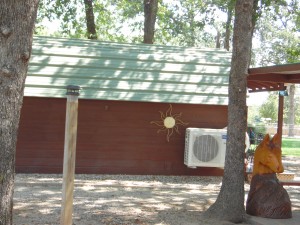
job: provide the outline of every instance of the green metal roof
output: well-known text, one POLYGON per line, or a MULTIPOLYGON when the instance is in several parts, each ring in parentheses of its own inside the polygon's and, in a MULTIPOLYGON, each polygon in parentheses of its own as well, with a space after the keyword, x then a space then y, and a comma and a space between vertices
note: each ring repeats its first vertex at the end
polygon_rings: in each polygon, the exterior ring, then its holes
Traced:
POLYGON ((53 97, 66 98, 66 85, 79 85, 82 89, 80 93, 80 98, 89 99, 121 100, 130 101, 159 102, 228 105, 228 88, 230 67, 231 53, 222 50, 153 45, 139 44, 130 44, 74 39, 70 39, 43 37, 34 37, 33 46, 25 88, 24 96, 53 97))

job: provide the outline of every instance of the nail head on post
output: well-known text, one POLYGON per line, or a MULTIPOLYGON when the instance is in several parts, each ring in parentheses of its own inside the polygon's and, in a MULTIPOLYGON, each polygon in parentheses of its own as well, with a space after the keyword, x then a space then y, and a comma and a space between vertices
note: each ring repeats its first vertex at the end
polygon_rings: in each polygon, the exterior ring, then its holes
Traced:
POLYGON ((79 92, 81 88, 80 87, 80 86, 73 85, 69 85, 65 88, 67 89, 66 95, 74 95, 79 96, 79 92))

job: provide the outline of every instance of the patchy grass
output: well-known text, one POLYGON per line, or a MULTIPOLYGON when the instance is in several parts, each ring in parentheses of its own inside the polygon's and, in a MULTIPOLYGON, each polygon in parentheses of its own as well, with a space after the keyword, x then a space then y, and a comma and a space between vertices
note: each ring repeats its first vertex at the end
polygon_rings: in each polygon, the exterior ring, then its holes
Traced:
POLYGON ((282 155, 295 156, 300 157, 300 139, 294 138, 283 138, 282 141, 282 155))

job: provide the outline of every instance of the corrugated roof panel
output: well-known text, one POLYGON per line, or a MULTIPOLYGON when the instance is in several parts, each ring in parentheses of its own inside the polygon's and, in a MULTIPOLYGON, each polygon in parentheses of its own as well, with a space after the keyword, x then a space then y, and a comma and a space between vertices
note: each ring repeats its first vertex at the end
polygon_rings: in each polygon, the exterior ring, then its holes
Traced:
POLYGON ((198 104, 217 104, 224 105, 228 104, 228 89, 231 53, 219 50, 138 44, 128 44, 82 40, 41 37, 35 37, 25 88, 25 96, 56 97, 65 97, 65 86, 70 84, 82 86, 80 98, 137 101, 166 102, 198 104))
POLYGON ((62 67, 60 68, 63 69, 69 67, 76 69, 92 68, 93 69, 120 69, 132 71, 132 70, 149 71, 172 72, 199 73, 216 73, 220 74, 228 71, 229 66, 225 65, 197 63, 187 61, 186 63, 171 62, 149 61, 145 61, 113 59, 101 59, 93 58, 73 57, 51 56, 35 56, 33 55, 30 62, 31 65, 38 65, 62 67))
POLYGON ((87 79, 107 79, 114 80, 112 79, 121 80, 138 80, 175 82, 186 83, 201 83, 205 84, 216 83, 221 83, 227 86, 229 81, 227 74, 210 73, 196 73, 194 74, 190 72, 170 72, 134 70, 110 69, 102 68, 101 70, 96 68, 89 68, 81 69, 69 67, 49 66, 45 67, 44 65, 30 65, 30 76, 43 77, 53 77, 53 73, 59 74, 57 76, 65 78, 70 78, 74 79, 83 77, 87 79))
MULTIPOLYGON (((147 93, 120 91, 110 91, 110 92, 98 90, 97 91, 91 90, 86 90, 81 92, 80 97, 82 99, 100 99, 121 100, 134 101, 155 102, 178 103, 203 104, 221 105, 225 105, 228 103, 228 99, 227 95, 198 95, 190 94, 192 95, 184 94, 176 95, 172 94, 162 93, 147 93)), ((25 90, 25 96, 41 97, 41 95, 45 96, 58 97, 65 96, 66 92, 65 87, 55 88, 41 88, 33 87, 25 90)))
MULTIPOLYGON (((119 90, 123 90, 129 92, 142 91, 163 92, 184 93, 205 94, 209 93, 218 94, 222 94, 227 91, 228 87, 229 86, 221 84, 209 85, 200 85, 191 83, 171 82, 158 82, 146 81, 124 80, 103 80, 85 79, 82 78, 78 79, 72 79, 72 83, 75 85, 80 85, 82 89, 96 89, 119 90)), ((50 77, 28 77, 26 82, 27 86, 46 87, 54 85, 64 87, 68 85, 69 81, 64 78, 59 78, 53 79, 50 77)))
POLYGON ((230 58, 229 55, 224 55, 220 56, 216 55, 216 52, 210 52, 202 51, 201 55, 197 56, 197 52, 191 52, 179 53, 159 50, 150 52, 148 51, 139 52, 132 50, 120 50, 116 51, 112 48, 102 49, 104 48, 96 49, 88 49, 80 47, 76 47, 68 48, 66 52, 61 52, 62 48, 52 47, 47 47, 49 48, 34 46, 36 47, 33 51, 34 55, 42 55, 55 56, 91 58, 102 59, 100 58, 109 59, 129 60, 140 61, 150 61, 167 62, 186 63, 187 61, 196 63, 215 64, 226 64, 230 58))

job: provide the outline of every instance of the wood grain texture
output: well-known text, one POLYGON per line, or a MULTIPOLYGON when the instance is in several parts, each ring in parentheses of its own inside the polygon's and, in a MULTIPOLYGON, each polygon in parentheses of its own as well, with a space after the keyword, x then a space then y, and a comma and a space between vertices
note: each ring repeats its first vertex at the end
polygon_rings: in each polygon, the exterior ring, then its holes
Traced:
MULTIPOLYGON (((76 173, 115 174, 142 174, 165 175, 222 175, 224 170, 216 168, 203 168, 191 169, 186 167, 183 162, 184 158, 185 130, 188 127, 211 128, 224 128, 227 124, 227 106, 180 104, 173 104, 173 114, 182 113, 181 120, 189 123, 186 127, 178 126, 180 134, 174 133, 170 138, 170 142, 167 142, 165 132, 156 133, 159 127, 149 122, 154 121, 160 121, 159 111, 165 113, 170 105, 165 103, 151 103, 120 101, 96 100, 79 100, 77 144, 76 161, 76 173)), ((26 173, 62 173, 63 158, 66 99, 25 97, 22 111, 17 149, 16 171, 26 173)))
POLYGON ((76 153, 77 126, 78 110, 78 96, 67 94, 67 100, 65 130, 64 152, 63 173, 62 198, 61 216, 60 225, 72 225, 73 202, 74 182, 75 167, 76 153))

